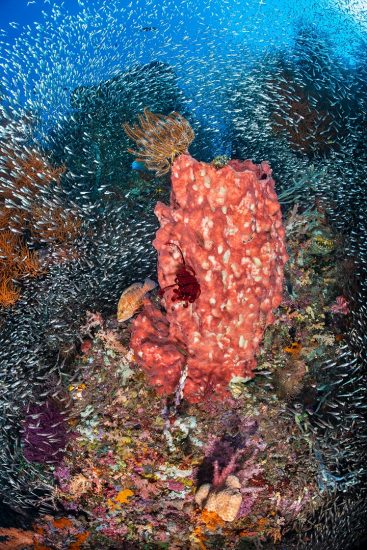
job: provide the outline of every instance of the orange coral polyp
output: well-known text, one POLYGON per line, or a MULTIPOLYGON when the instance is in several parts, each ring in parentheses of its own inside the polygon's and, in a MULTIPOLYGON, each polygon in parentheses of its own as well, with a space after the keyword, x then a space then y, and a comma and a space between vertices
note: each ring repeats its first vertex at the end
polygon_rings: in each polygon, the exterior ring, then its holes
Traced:
POLYGON ((13 232, 8 230, 0 231, 0 254, 1 258, 7 261, 17 256, 16 248, 20 246, 21 241, 19 236, 13 232))
POLYGON ((40 265, 38 256, 37 252, 30 250, 27 246, 23 245, 20 250, 19 255, 19 260, 17 264, 17 270, 19 276, 24 275, 31 277, 35 277, 41 274, 43 271, 40 265))
POLYGON ((0 306, 7 308, 13 305, 18 300, 20 295, 20 290, 16 289, 13 282, 10 278, 4 276, 0 278, 0 306))
POLYGON ((0 166, 0 300, 0 306, 8 307, 16 302, 20 294, 19 290, 14 287, 14 280, 26 277, 36 277, 46 271, 41 265, 38 254, 28 246, 24 238, 24 232, 26 228, 34 241, 42 241, 48 244, 63 243, 74 240, 80 232, 81 222, 73 212, 69 212, 58 202, 41 202, 39 191, 52 184, 59 185, 61 175, 65 170, 65 166, 54 167, 36 150, 21 150, 14 144, 10 145, 1 143, 0 150, 3 161, 0 166))

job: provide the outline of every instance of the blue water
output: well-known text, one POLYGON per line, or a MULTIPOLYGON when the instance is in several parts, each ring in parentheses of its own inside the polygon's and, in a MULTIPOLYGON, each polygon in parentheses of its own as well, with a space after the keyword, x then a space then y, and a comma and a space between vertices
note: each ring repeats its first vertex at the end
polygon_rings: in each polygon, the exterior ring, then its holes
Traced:
POLYGON ((201 122, 212 130, 213 155, 228 153, 226 117, 226 99, 223 95, 239 73, 256 68, 259 59, 277 52, 291 52, 300 27, 312 28, 328 45, 329 51, 342 65, 352 66, 359 60, 359 52, 366 40, 367 17, 361 0, 354 2, 327 0, 251 0, 165 1, 139 0, 135 1, 115 0, 109 2, 80 0, 60 2, 15 0, 1 0, 0 26, 4 52, 0 65, 12 65, 11 71, 5 70, 4 89, 12 88, 14 104, 23 105, 47 122, 44 130, 56 123, 68 107, 70 93, 78 86, 97 84, 135 65, 157 60, 169 63, 178 77, 178 84, 185 94, 187 107, 201 122), (109 29, 104 35, 103 29, 109 29))
MULTIPOLYGON (((355 32, 362 38, 363 30, 366 30, 367 20, 366 6, 364 0, 349 1, 321 0, 317 2, 310 0, 255 0, 250 2, 242 1, 216 1, 210 0, 203 2, 196 2, 197 12, 202 19, 201 23, 218 30, 221 26, 221 16, 226 15, 228 23, 227 32, 239 32, 239 39, 243 32, 251 32, 251 17, 261 14, 264 24, 263 35, 257 39, 265 43, 268 37, 274 37, 285 25, 292 33, 292 25, 298 19, 314 24, 339 43, 340 53, 346 52, 342 45, 347 43, 346 38, 350 32, 355 32)), ((14 40, 22 31, 25 26, 42 20, 44 14, 50 14, 53 4, 61 4, 52 0, 0 0, 0 28, 6 32, 7 39, 14 40)), ((167 9, 162 8, 162 2, 142 0, 131 2, 121 0, 119 3, 121 7, 133 6, 135 15, 133 19, 142 15, 147 26, 162 26, 169 15, 171 28, 175 26, 175 16, 177 21, 184 19, 187 27, 193 31, 200 26, 200 21, 192 14, 191 10, 185 11, 185 2, 175 2, 167 9)), ((66 0, 62 1, 62 12, 72 15, 82 12, 83 5, 97 6, 103 3, 99 0, 93 1, 66 0)))
MULTIPOLYGON (((297 28, 301 25, 310 25, 330 42, 335 53, 348 63, 354 63, 358 56, 358 48, 366 41, 367 13, 364 0, 317 0, 220 0, 163 2, 154 0, 118 0, 105 5, 115 4, 121 9, 120 22, 126 42, 130 40, 141 62, 147 61, 164 49, 164 59, 170 63, 177 61, 177 54, 174 47, 170 52, 169 41, 174 45, 183 41, 185 45, 185 57, 189 56, 192 64, 198 63, 206 56, 226 57, 230 46, 241 48, 245 42, 251 53, 261 53, 269 47, 283 49, 292 46, 297 28), (140 32, 141 28, 154 28, 152 32, 140 32), (139 40, 135 38, 140 31, 139 40)), ((44 17, 48 20, 54 8, 60 19, 72 16, 83 17, 83 9, 94 10, 102 15, 106 11, 102 0, 66 0, 62 3, 51 0, 0 0, 0 27, 3 40, 13 45, 24 31, 31 35, 37 32, 34 23, 42 24, 44 17)), ((122 46, 117 43, 115 48, 122 46)))

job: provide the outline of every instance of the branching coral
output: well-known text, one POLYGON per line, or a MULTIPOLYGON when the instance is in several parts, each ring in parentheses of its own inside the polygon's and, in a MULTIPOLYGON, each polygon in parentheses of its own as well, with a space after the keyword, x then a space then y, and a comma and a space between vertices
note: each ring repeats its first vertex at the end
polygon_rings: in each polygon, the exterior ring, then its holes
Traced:
POLYGON ((52 183, 59 184, 61 174, 65 171, 65 167, 52 167, 48 161, 38 152, 34 150, 30 151, 22 151, 7 144, 0 144, 0 150, 5 160, 0 164, 0 208, 7 213, 1 216, 2 221, 0 226, 4 227, 6 220, 6 227, 14 231, 22 232, 27 224, 31 222, 32 214, 32 207, 39 199, 38 194, 42 193, 42 190, 49 187, 52 183))
POLYGON ((296 76, 288 71, 280 72, 282 80, 274 84, 271 80, 269 84, 270 93, 274 98, 275 110, 272 114, 272 129, 276 135, 282 134, 286 137, 292 149, 312 156, 316 153, 321 154, 326 154, 338 147, 338 143, 337 110, 332 109, 325 90, 321 93, 316 91, 312 86, 305 86, 296 83, 296 76))
POLYGON ((38 152, 34 150, 22 150, 15 146, 11 147, 9 143, 1 143, 0 148, 1 156, 0 171, 0 257, 2 261, 0 269, 0 306, 9 307, 17 301, 20 295, 20 290, 16 288, 15 282, 24 276, 35 277, 46 271, 42 268, 37 252, 33 249, 33 245, 43 243, 49 245, 57 243, 65 243, 74 240, 80 232, 81 222, 75 212, 66 210, 54 191, 60 187, 60 178, 65 169, 64 167, 54 167, 38 152))
POLYGON ((49 243, 59 242, 63 243, 74 239, 79 234, 81 222, 75 212, 67 210, 53 191, 60 189, 60 178, 65 170, 64 166, 54 167, 37 151, 24 152, 16 149, 12 150, 7 146, 2 145, 1 152, 5 157, 5 161, 0 167, 0 229, 9 229, 22 235, 26 229, 34 241, 49 243))
POLYGON ((11 279, 6 277, 2 275, 0 281, 0 306, 4 307, 8 307, 14 304, 18 299, 20 295, 20 291, 15 287, 11 279))
POLYGON ((66 211, 62 206, 54 206, 48 209, 36 205, 32 210, 32 224, 31 231, 32 237, 39 241, 49 243, 61 243, 70 242, 77 238, 80 233, 81 227, 81 220, 74 214, 76 213, 66 211))
MULTIPOLYGON (((17 189, 22 190, 28 189, 32 193, 36 192, 40 186, 48 186, 52 181, 59 182, 61 174, 65 171, 65 167, 52 167, 44 157, 38 152, 34 150, 28 152, 23 156, 12 148, 4 146, 3 149, 7 156, 5 167, 10 175, 17 189)), ((12 189, 7 191, 2 185, 2 194, 11 198, 13 195, 12 189)))
POLYGON ((262 440, 256 433, 258 427, 257 422, 247 419, 236 419, 235 415, 230 415, 230 424, 237 421, 238 432, 236 436, 232 437, 225 436, 221 439, 214 437, 206 450, 204 460, 198 472, 198 480, 204 475, 207 482, 200 486, 195 497, 196 504, 210 511, 215 511, 224 521, 232 521, 238 516, 246 516, 250 511, 259 493, 264 489, 257 487, 250 481, 262 472, 263 468, 256 460, 259 451, 264 451, 266 446, 262 440), (211 477, 206 476, 212 472, 211 477), (211 484, 207 481, 211 478, 211 484))
POLYGON ((148 169, 155 171, 158 176, 168 173, 175 158, 181 154, 186 153, 190 144, 194 138, 194 133, 189 123, 183 116, 176 112, 166 116, 159 114, 155 114, 145 109, 143 115, 138 115, 139 125, 131 126, 124 124, 125 131, 130 138, 135 141, 139 148, 137 151, 129 149, 130 152, 138 156, 137 160, 144 163, 148 169))
POLYGON ((25 275, 33 277, 39 275, 42 271, 36 252, 30 250, 22 241, 20 236, 8 230, 0 231, 0 257, 1 261, 0 274, 0 306, 4 307, 8 307, 14 304, 19 297, 20 291, 14 286, 14 279, 18 279, 25 275))

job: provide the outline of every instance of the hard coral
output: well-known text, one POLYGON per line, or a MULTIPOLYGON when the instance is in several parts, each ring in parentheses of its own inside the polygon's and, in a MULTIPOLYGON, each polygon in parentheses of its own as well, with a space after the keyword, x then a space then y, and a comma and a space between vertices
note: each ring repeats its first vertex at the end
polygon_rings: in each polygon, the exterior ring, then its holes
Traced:
POLYGON ((280 208, 275 191, 270 167, 264 162, 258 167, 250 161, 233 161, 218 171, 212 166, 195 160, 188 155, 180 155, 172 167, 172 189, 170 207, 158 201, 155 212, 161 224, 153 244, 159 253, 158 272, 159 284, 165 291, 162 303, 166 309, 165 315, 147 300, 141 315, 134 320, 131 344, 139 363, 146 371, 159 393, 171 393, 178 383, 183 365, 187 363, 188 372, 184 392, 185 397, 193 403, 212 391, 222 396, 227 393, 226 387, 233 376, 252 377, 256 362, 255 356, 265 329, 274 319, 272 310, 280 304, 282 296, 283 267, 287 257, 280 208), (189 303, 177 300, 176 286, 183 282, 176 276, 184 269, 189 269, 200 288, 195 300, 189 303))
POLYGON ((231 522, 235 520, 240 510, 242 502, 242 496, 240 492, 241 485, 237 477, 232 475, 226 479, 225 486, 218 491, 211 491, 211 486, 208 484, 201 486, 195 496, 195 501, 199 506, 203 506, 210 512, 215 512, 223 521, 231 522))

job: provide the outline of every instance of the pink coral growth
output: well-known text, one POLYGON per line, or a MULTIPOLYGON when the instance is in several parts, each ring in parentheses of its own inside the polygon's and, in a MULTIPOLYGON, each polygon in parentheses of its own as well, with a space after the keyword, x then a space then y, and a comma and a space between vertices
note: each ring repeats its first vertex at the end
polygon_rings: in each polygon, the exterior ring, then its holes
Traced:
POLYGON ((172 188, 170 206, 158 202, 155 211, 161 225, 152 244, 158 250, 158 278, 161 289, 165 289, 162 305, 166 308, 165 314, 146 300, 144 310, 133 322, 131 346, 139 363, 147 372, 151 382, 162 395, 172 393, 177 386, 183 366, 187 364, 187 377, 183 395, 191 402, 197 402, 208 392, 221 396, 227 395, 227 386, 233 376, 252 377, 256 362, 255 356, 267 325, 273 322, 273 309, 279 306, 282 296, 283 266, 287 258, 280 207, 275 191, 270 167, 265 162, 258 166, 249 161, 232 161, 225 167, 219 170, 208 164, 196 161, 190 155, 181 155, 174 163, 172 170, 172 188), (178 299, 177 285, 189 283, 188 277, 177 277, 188 271, 196 280, 200 288, 191 304, 178 299))
POLYGON ((338 296, 336 299, 335 303, 332 305, 330 309, 332 313, 337 314, 345 315, 349 314, 349 306, 348 302, 344 296, 338 296))
POLYGON ((228 477, 230 475, 234 472, 237 466, 237 463, 241 455, 243 455, 245 451, 244 449, 237 449, 232 456, 228 464, 221 470, 219 468, 219 464, 218 460, 215 460, 213 466, 213 478, 212 485, 215 487, 219 487, 223 485, 228 477))
POLYGON ((241 485, 242 502, 238 517, 244 517, 249 513, 260 492, 266 490, 265 485, 259 486, 253 480, 263 472, 263 468, 257 456, 266 449, 266 445, 258 431, 258 424, 254 419, 238 416, 232 412, 227 418, 222 417, 222 427, 223 433, 221 437, 210 435, 205 450, 205 458, 196 473, 198 484, 210 483, 215 490, 224 486, 229 476, 235 475, 241 485), (226 426, 231 426, 234 435, 229 435, 226 426))

